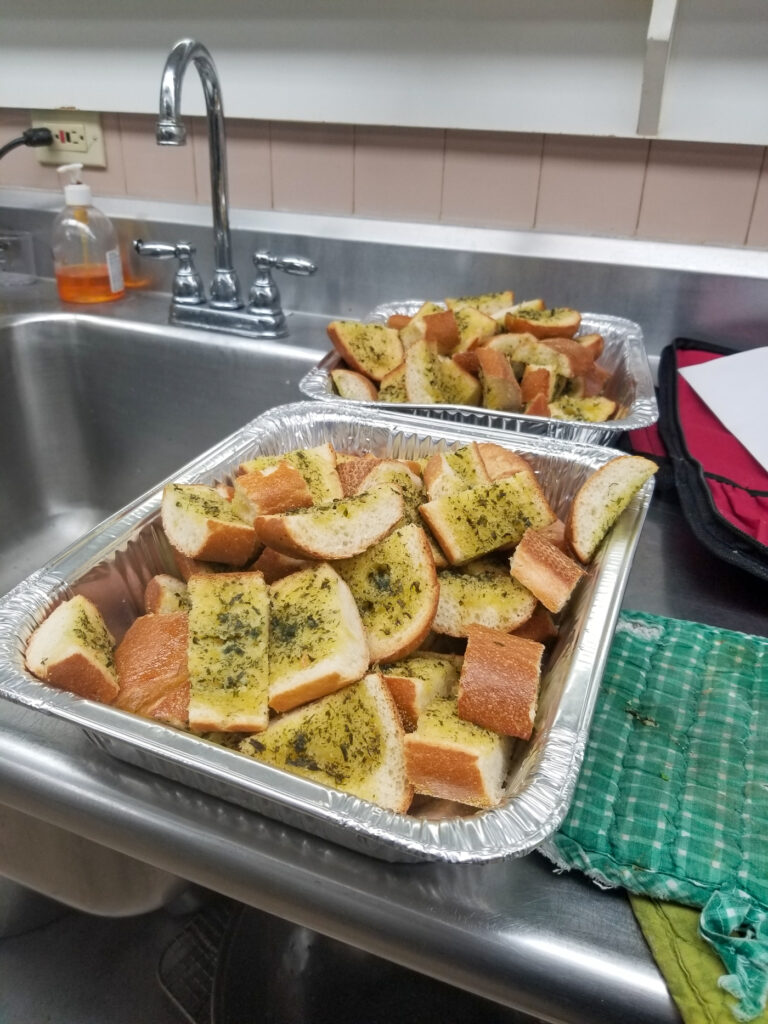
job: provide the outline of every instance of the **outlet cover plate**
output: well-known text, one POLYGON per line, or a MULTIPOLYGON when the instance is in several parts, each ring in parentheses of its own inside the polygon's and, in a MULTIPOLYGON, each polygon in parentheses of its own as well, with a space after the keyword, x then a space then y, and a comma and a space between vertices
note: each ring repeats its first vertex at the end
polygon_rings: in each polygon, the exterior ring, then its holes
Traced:
POLYGON ((54 135, 54 142, 52 146, 35 148, 38 163, 57 166, 70 163, 81 163, 87 168, 106 168, 106 156, 100 116, 98 112, 83 111, 74 109, 32 111, 32 127, 48 127, 54 135))

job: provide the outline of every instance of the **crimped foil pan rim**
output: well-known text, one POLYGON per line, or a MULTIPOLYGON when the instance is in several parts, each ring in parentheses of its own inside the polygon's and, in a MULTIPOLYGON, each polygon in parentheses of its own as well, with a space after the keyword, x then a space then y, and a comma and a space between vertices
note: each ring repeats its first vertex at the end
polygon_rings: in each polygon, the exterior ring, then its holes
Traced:
MULTIPOLYGON (((599 620, 588 622, 585 641, 562 671, 566 682, 547 734, 536 737, 523 756, 536 766, 524 777, 525 785, 501 807, 469 817, 436 822, 386 811, 351 796, 283 772, 176 730, 54 689, 33 679, 24 669, 23 652, 31 631, 87 570, 121 549, 159 513, 162 484, 101 525, 0 599, 0 695, 73 722, 99 738, 120 758, 121 746, 146 753, 153 761, 147 766, 163 775, 165 765, 174 764, 189 771, 188 785, 206 789, 195 780, 196 773, 229 786, 226 798, 237 804, 250 794, 274 805, 277 818, 312 831, 313 820, 323 836, 387 860, 483 861, 528 853, 556 829, 566 813, 581 763, 594 703, 637 540, 653 489, 650 480, 621 519, 602 551, 589 608, 600 608, 599 620)), ((319 404, 304 402, 271 410, 167 478, 182 481, 212 479, 228 465, 236 464, 264 438, 289 435, 291 430, 349 431, 395 431, 393 442, 451 444, 473 439, 509 443, 509 437, 497 431, 425 419, 388 411, 374 414, 352 403, 319 404)), ((580 460, 596 468, 615 456, 608 448, 517 434, 514 446, 523 453, 580 460)))
MULTIPOLYGON (((621 331, 626 339, 628 361, 636 389, 636 396, 628 415, 621 419, 590 423, 560 420, 521 413, 492 411, 479 407, 442 403, 431 405, 411 403, 396 403, 397 410, 436 417, 448 412, 456 421, 470 416, 472 422, 484 416, 502 423, 516 424, 520 429, 530 429, 564 438, 581 439, 596 443, 608 443, 625 431, 648 427, 658 420, 658 411, 653 380, 645 350, 642 328, 637 323, 628 319, 606 314, 583 313, 582 325, 587 332, 603 333, 608 328, 621 331)), ((339 401, 339 396, 335 393, 329 372, 342 362, 337 352, 332 349, 298 382, 302 394, 316 401, 339 401)), ((423 300, 408 299, 378 306, 365 317, 364 321, 385 322, 390 313, 401 312, 415 313, 423 300)), ((359 402, 367 408, 392 409, 392 403, 359 402)))

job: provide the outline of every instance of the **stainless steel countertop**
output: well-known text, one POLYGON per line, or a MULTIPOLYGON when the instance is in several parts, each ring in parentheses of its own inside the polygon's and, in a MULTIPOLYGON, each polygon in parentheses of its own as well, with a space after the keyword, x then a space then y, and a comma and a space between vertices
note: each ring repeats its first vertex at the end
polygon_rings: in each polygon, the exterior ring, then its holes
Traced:
MULTIPOLYGON (((214 890, 539 1017, 556 1022, 624 1022, 670 1024, 680 1019, 621 891, 603 892, 579 875, 557 875, 540 855, 482 865, 389 865, 346 850, 114 760, 94 747, 79 729, 0 700, 0 802, 214 890)), ((675 498, 658 487, 640 542, 624 603, 628 607, 768 635, 763 584, 706 554, 687 528, 675 498)))

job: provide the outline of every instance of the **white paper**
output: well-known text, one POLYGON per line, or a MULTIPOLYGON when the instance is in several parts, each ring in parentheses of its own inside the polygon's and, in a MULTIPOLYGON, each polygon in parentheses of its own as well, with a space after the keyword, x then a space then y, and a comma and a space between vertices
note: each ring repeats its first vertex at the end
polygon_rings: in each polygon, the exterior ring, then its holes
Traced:
POLYGON ((768 347, 762 347, 715 359, 705 363, 679 369, 681 374, 723 424, 768 472, 768 347))

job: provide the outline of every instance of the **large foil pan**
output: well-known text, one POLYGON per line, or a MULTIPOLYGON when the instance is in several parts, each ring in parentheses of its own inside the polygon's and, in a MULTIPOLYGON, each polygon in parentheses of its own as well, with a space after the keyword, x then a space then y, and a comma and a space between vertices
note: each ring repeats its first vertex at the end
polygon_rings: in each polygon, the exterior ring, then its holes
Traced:
MULTIPOLYGON (((100 608, 117 641, 143 609, 143 590, 154 573, 176 571, 159 519, 162 485, 107 520, 0 599, 0 696, 80 724, 97 744, 116 757, 351 848, 391 861, 422 860, 472 862, 528 853, 556 829, 567 811, 580 768, 595 700, 636 545, 654 486, 650 480, 633 500, 604 543, 562 619, 559 639, 547 657, 534 735, 530 743, 517 743, 502 807, 443 820, 392 813, 325 786, 301 779, 195 736, 56 689, 33 678, 24 667, 24 651, 32 631, 60 601, 81 592, 100 608)), ((509 442, 509 437, 496 431, 357 407, 304 402, 279 408, 259 417, 169 478, 181 482, 228 482, 243 459, 331 442, 337 449, 412 459, 474 440, 509 442)), ((582 480, 616 455, 608 449, 518 434, 514 448, 529 457, 556 511, 562 516, 582 480)))
MULTIPOLYGON (((494 429, 530 433, 553 438, 608 445, 615 444, 623 432, 649 426, 659 418, 653 380, 645 348, 642 330, 638 324, 627 319, 606 315, 586 313, 582 316, 580 333, 599 333, 604 337, 605 349, 598 362, 612 373, 605 391, 606 396, 617 402, 618 410, 613 420, 597 423, 566 421, 520 413, 490 411, 474 406, 435 404, 360 402, 365 406, 377 409, 394 409, 454 422, 461 422, 494 429)), ((300 380, 299 388, 308 398, 324 401, 340 401, 332 382, 331 371, 343 363, 334 349, 300 380)), ((397 314, 413 316, 422 304, 422 300, 404 300, 378 306, 363 320, 385 324, 389 316, 397 314)))

